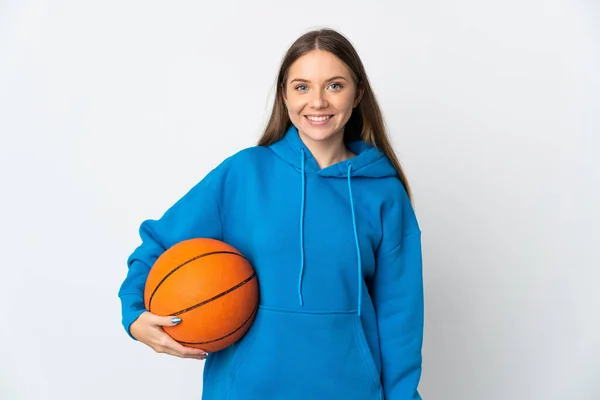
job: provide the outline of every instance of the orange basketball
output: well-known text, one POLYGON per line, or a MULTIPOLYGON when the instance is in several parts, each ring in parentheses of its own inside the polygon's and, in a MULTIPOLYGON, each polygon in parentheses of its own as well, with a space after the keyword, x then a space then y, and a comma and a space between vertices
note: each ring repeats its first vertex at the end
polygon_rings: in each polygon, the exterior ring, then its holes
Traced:
POLYGON ((170 336, 185 346, 203 349, 208 352, 214 352, 226 348, 240 339, 247 331, 254 321, 258 305, 258 282, 254 269, 243 255, 233 247, 221 241, 205 238, 196 238, 180 242, 167 249, 156 261, 150 271, 146 281, 144 297, 146 310, 161 316, 177 316, 183 320, 178 325, 162 327, 170 336))

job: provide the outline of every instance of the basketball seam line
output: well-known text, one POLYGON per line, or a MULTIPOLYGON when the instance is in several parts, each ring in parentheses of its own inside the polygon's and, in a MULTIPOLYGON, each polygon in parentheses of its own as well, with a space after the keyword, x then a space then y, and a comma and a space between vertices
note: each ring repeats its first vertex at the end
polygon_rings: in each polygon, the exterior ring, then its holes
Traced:
POLYGON ((236 290, 244 285, 256 277, 256 273, 253 273, 252 275, 236 285, 223 292, 219 293, 219 294, 201 302, 189 307, 168 315, 176 316, 195 309, 215 300, 228 294, 236 290))
POLYGON ((256 313, 259 307, 257 305, 252 311, 248 317, 241 325, 231 332, 219 338, 207 341, 201 342, 189 342, 179 341, 180 344, 187 345, 197 345, 213 343, 224 339, 234 334, 244 327, 251 319, 256 313))
POLYGON ((245 259, 245 257, 238 253, 231 251, 215 251, 196 256, 186 261, 174 268, 160 280, 150 296, 148 304, 148 311, 152 312, 151 311, 151 306, 153 298, 159 288, 171 275, 184 266, 198 259, 212 255, 219 254, 225 254, 236 255, 245 259))

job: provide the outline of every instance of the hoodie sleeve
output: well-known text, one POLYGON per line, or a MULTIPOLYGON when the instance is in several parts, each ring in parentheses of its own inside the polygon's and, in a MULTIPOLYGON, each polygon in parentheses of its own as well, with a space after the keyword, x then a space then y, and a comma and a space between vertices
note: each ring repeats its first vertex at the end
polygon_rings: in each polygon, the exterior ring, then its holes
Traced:
POLYGON ((383 214, 383 236, 377 253, 376 270, 372 285, 372 295, 376 311, 379 330, 382 361, 382 382, 386 400, 421 400, 418 390, 421 373, 424 314, 424 303, 422 270, 421 235, 412 207, 404 191, 402 199, 383 214))
POLYGON ((146 310, 143 296, 146 279, 151 268, 159 256, 167 249, 177 243, 184 240, 197 237, 207 237, 218 239, 222 237, 221 217, 213 186, 215 172, 213 170, 174 204, 158 219, 149 219, 142 222, 139 231, 141 243, 127 259, 127 273, 118 293, 121 302, 123 326, 131 338, 130 325, 146 310))

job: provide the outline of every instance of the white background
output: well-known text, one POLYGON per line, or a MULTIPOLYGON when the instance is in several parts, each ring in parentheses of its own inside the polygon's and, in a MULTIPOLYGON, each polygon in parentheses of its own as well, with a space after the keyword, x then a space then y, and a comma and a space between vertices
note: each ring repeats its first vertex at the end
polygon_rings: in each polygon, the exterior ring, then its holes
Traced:
POLYGON ((255 142, 267 117, 279 60, 295 38, 311 28, 325 26, 338 29, 352 40, 364 61, 415 194, 416 208, 423 231, 426 304, 426 325, 421 393, 426 400, 600 399, 600 28, 600 7, 598 1, 514 0, 499 2, 465 1, 218 1, 20 1, 0 0, 0 255, 0 398, 4 400, 200 399, 203 362, 163 356, 128 338, 122 327, 117 291, 126 271, 125 259, 139 242, 138 223, 160 214, 223 158, 255 142))

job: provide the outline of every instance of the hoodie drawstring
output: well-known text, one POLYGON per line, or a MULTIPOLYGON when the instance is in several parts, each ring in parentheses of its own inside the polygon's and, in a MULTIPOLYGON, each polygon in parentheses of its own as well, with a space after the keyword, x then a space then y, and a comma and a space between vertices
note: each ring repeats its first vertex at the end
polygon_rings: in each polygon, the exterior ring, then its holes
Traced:
MULTIPOLYGON (((305 266, 304 241, 304 220, 306 187, 305 168, 305 150, 301 148, 301 166, 302 188, 300 226, 300 249, 301 263, 298 282, 298 294, 300 305, 303 306, 302 286, 304 266, 305 266)), ((356 220, 351 183, 351 177, 352 163, 347 164, 348 169, 347 178, 352 217, 355 243, 357 254, 357 267, 358 289, 357 311, 359 318, 361 314, 362 296, 362 260, 358 236, 356 220)))
POLYGON ((351 172, 352 164, 348 162, 348 174, 347 172, 349 194, 351 207, 356 250, 357 250, 357 267, 358 289, 358 300, 357 309, 359 318, 361 314, 362 296, 362 260, 359 242, 358 237, 356 220, 353 199, 351 181, 351 172))
POLYGON ((299 276, 298 287, 298 291, 299 301, 301 306, 303 305, 302 288, 302 282, 304 267, 304 221, 305 199, 305 153, 304 149, 301 149, 301 165, 302 187, 301 207, 300 226, 300 248, 301 264, 299 276))

